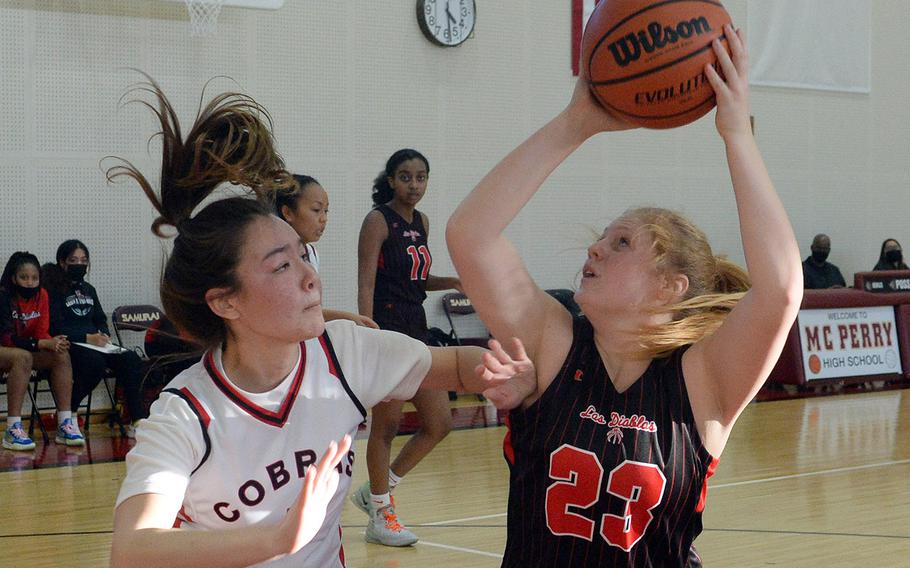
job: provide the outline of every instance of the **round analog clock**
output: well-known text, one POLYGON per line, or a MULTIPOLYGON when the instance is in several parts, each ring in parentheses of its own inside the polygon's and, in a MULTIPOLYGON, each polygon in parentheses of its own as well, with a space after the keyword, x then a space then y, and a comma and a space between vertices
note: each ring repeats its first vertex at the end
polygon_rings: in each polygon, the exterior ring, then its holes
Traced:
POLYGON ((474 0, 417 0, 417 19, 421 29, 426 37, 434 44, 445 47, 453 47, 461 44, 470 36, 474 29, 476 18, 476 8, 474 0))

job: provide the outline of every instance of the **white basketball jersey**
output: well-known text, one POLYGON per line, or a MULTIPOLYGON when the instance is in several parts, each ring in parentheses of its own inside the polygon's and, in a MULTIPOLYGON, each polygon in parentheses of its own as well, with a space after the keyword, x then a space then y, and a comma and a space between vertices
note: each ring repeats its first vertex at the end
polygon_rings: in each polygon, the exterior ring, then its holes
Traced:
MULTIPOLYGON (((127 474, 117 504, 131 496, 144 493, 165 494, 179 499, 175 527, 193 530, 224 530, 259 524, 278 524, 301 491, 306 467, 317 462, 331 441, 340 439, 346 432, 353 437, 368 408, 385 398, 410 399, 430 367, 430 353, 424 344, 399 334, 354 326, 350 321, 328 322, 326 334, 301 344, 301 357, 296 368, 276 390, 284 394, 263 406, 261 396, 240 391, 223 373, 218 350, 206 354, 201 362, 178 376, 166 388, 137 432, 137 446, 127 455, 127 474)), ((344 566, 339 515, 351 481, 354 457, 353 450, 339 463, 340 483, 328 507, 325 523, 312 541, 294 555, 263 563, 269 566, 344 566)))
POLYGON ((319 272, 319 256, 317 250, 312 244, 308 243, 305 246, 307 251, 310 264, 314 267, 317 272, 319 272))

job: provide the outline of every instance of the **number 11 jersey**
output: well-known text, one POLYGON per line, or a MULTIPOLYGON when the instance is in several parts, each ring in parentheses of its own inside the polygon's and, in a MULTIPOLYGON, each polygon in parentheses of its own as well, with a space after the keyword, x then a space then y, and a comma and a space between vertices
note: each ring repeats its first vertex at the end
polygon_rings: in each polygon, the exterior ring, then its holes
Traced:
POLYGON ((427 233, 423 221, 423 215, 415 209, 410 223, 386 204, 375 207, 385 218, 388 228, 388 237, 382 244, 378 259, 374 295, 374 307, 387 303, 397 304, 401 303, 421 305, 426 297, 426 286, 432 260, 427 244, 427 233))
POLYGON ((503 566, 566 567, 570 566, 701 567, 701 562, 692 544, 702 529, 701 518, 708 479, 717 463, 700 442, 681 369, 682 347, 668 357, 653 360, 643 375, 625 391, 619 394, 609 378, 594 343, 592 326, 584 317, 574 320, 572 347, 558 375, 536 403, 525 409, 511 410, 504 450, 510 469, 507 542, 503 566))

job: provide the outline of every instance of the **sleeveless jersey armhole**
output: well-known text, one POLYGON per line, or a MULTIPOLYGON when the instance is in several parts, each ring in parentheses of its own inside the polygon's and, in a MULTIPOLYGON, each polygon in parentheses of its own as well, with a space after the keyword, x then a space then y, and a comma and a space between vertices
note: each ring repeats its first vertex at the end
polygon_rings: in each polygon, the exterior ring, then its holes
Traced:
POLYGON ((367 411, 361 402, 350 387, 345 377, 329 336, 328 331, 324 331, 323 335, 320 338, 320 343, 324 350, 328 360, 330 371, 340 382, 343 388, 365 420, 367 417, 367 411))
POLYGON ((205 446, 205 450, 203 456, 200 461, 190 473, 191 477, 206 462, 211 453, 212 446, 208 431, 208 428, 211 418, 209 414, 195 396, 185 387, 180 389, 172 388, 167 388, 162 391, 176 396, 182 399, 196 416, 200 426, 205 446))
POLYGON ((719 459, 711 454, 707 449, 696 425, 683 369, 682 359, 685 353, 692 345, 688 344, 677 348, 672 354, 670 358, 680 382, 680 390, 685 402, 685 407, 686 419, 692 426, 692 434, 693 440, 697 442, 698 447, 698 451, 704 461, 708 463, 719 461, 719 459))

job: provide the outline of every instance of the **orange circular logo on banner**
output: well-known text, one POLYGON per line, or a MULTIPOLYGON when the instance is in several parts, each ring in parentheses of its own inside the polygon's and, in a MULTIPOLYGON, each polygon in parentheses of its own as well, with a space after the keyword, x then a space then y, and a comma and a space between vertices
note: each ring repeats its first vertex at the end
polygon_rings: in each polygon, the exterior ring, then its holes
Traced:
POLYGON ((813 374, 818 374, 821 370, 822 365, 819 357, 813 354, 809 357, 808 362, 809 368, 813 374))

